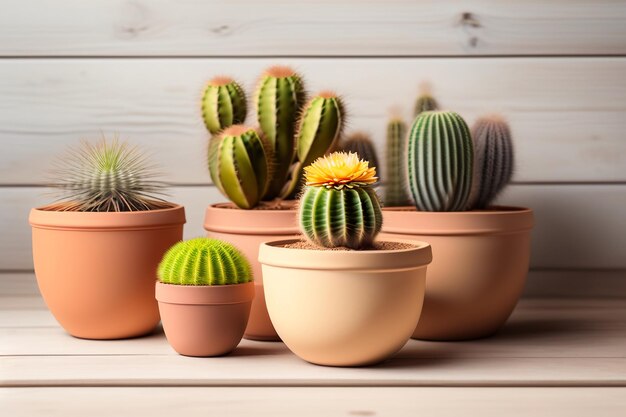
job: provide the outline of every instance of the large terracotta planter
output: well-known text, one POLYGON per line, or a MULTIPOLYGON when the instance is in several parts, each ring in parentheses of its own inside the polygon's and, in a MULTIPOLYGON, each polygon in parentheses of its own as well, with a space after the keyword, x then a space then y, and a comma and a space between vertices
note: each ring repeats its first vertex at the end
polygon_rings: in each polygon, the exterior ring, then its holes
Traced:
POLYGON ((176 206, 170 209, 136 212, 66 212, 31 209, 29 220, 32 227, 32 238, 34 265, 39 289, 49 309, 64 329, 73 336, 91 339, 114 339, 140 336, 151 332, 159 322, 158 308, 154 296, 154 284, 157 266, 166 250, 182 238, 185 215, 183 206, 176 206))
POLYGON ((248 320, 255 289, 253 282, 242 284, 208 286, 174 285, 157 282, 155 292, 165 334, 170 345, 181 355, 206 357, 224 355, 236 348, 243 336, 248 320))
POLYGON ((261 266, 258 262, 259 245, 264 242, 272 240, 294 238, 298 236, 297 213, 294 202, 282 202, 283 205, 288 204, 289 209, 274 210, 270 209, 242 210, 229 203, 211 205, 206 210, 204 225, 208 237, 224 240, 234 245, 250 260, 253 271, 256 288, 255 295, 247 328, 244 337, 248 339, 267 341, 276 341, 280 340, 273 326, 267 311, 263 287, 263 277, 261 266))
POLYGON ((429 268, 423 311, 413 338, 432 340, 458 340, 478 338, 491 335, 504 324, 512 312, 522 292, 529 267, 530 243, 530 234, 533 223, 533 212, 529 208, 497 207, 486 210, 462 212, 419 212, 411 207, 400 208, 388 208, 383 210, 384 217, 382 239, 417 239, 430 242, 433 252, 433 261, 429 268))
POLYGON ((332 366, 356 366, 372 364, 385 360, 397 352, 409 340, 419 319, 424 292, 427 266, 431 260, 430 246, 423 242, 410 242, 415 245, 409 249, 370 251, 330 251, 295 249, 282 247, 295 240, 267 242, 261 246, 259 257, 263 270, 266 302, 271 319, 282 340, 299 357, 311 363, 332 366))

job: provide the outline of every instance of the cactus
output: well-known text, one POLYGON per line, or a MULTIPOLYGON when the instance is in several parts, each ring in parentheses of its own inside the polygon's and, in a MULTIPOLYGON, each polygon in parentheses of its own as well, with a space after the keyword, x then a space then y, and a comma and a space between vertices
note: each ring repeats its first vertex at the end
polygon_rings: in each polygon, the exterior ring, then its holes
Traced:
POLYGON ((272 149, 274 170, 267 193, 263 198, 269 200, 276 197, 281 191, 287 179, 295 154, 295 131, 299 115, 306 99, 306 94, 302 78, 289 67, 275 66, 266 70, 259 82, 255 98, 257 110, 257 117, 260 128, 272 149))
POLYGON ((462 211, 466 209, 472 182, 473 157, 474 158, 472 141, 469 130, 464 120, 457 113, 444 111, 423 112, 415 119, 409 135, 407 157, 410 189, 416 206, 418 210, 427 211, 462 211))
POLYGON ((268 160, 271 152, 261 137, 255 129, 241 125, 233 125, 222 132, 209 146, 209 166, 213 181, 218 187, 221 192, 240 208, 250 209, 256 206, 266 192, 270 176, 268 160))
POLYGON ((346 247, 354 249, 362 249, 371 246, 382 225, 382 216, 379 199, 371 185, 377 181, 375 168, 369 166, 367 161, 360 160, 356 153, 337 152, 320 158, 311 165, 305 168, 306 188, 300 199, 299 219, 302 232, 311 242, 324 247, 346 247))
POLYGON ((161 209, 174 206, 157 196, 164 193, 165 184, 155 180, 157 173, 155 169, 138 149, 116 140, 109 142, 105 139, 95 144, 84 142, 80 148, 71 151, 58 161, 51 186, 58 189, 59 200, 50 208, 59 211, 112 212, 119 212, 161 209))
POLYGON ((340 150, 347 153, 352 152, 356 153, 361 159, 368 161, 370 166, 375 167, 380 175, 380 168, 376 150, 371 138, 365 132, 354 132, 341 142, 339 146, 340 150))
POLYGON ((411 200, 407 186, 406 169, 406 161, 405 157, 407 142, 407 138, 406 125, 402 119, 394 118, 388 123, 387 128, 386 176, 385 189, 385 205, 389 207, 411 205, 411 200))
POLYGON ((414 111, 414 117, 419 116, 422 112, 431 111, 437 110, 439 108, 436 100, 429 94, 421 94, 416 101, 414 111))
POLYGON ((514 160, 513 146, 509 127, 505 120, 499 116, 494 115, 481 118, 473 125, 472 134, 475 154, 474 163, 474 182, 470 198, 469 207, 481 209, 486 208, 511 179, 513 170, 514 160))
POLYGON ((165 254, 157 269, 157 275, 160 282, 168 284, 183 285, 227 285, 247 283, 253 280, 251 267, 248 261, 242 253, 231 244, 215 239, 202 237, 180 242, 171 247, 165 254))
POLYGON ((201 107, 202 111, 202 116, 206 127, 212 135, 217 134, 224 129, 234 125, 244 123, 247 113, 247 102, 245 94, 239 84, 230 78, 226 77, 214 77, 208 84, 203 94, 201 107))
POLYGON ((296 150, 297 162, 292 169, 292 176, 281 194, 281 198, 292 198, 297 191, 302 181, 303 169, 322 156, 335 145, 342 132, 345 121, 345 114, 342 100, 335 93, 326 91, 318 94, 305 105, 298 127, 296 135, 296 150))

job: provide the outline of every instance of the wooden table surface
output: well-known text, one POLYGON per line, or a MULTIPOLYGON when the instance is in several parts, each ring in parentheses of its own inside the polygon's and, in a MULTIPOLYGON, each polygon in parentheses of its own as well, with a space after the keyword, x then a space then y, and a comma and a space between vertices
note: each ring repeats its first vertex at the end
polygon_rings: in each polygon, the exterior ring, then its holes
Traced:
POLYGON ((32 290, 32 275, 16 274, 22 282, 4 277, 0 295, 0 415, 13 417, 39 415, 53 416, 150 415, 291 416, 414 416, 425 413, 431 416, 487 415, 580 416, 626 416, 626 300, 622 298, 604 299, 523 299, 506 327, 494 337, 475 341, 450 343, 410 341, 396 357, 380 365, 366 368, 334 368, 311 365, 295 357, 280 343, 243 341, 233 355, 217 358, 190 358, 177 355, 169 346, 161 330, 145 338, 115 341, 89 341, 70 337, 58 326, 40 298, 32 290))

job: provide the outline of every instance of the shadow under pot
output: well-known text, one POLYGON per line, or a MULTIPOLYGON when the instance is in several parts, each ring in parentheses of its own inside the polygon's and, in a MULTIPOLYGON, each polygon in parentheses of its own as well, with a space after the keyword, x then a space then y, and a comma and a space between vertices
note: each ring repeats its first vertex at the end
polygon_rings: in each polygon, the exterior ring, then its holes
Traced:
POLYGON ((168 341, 175 351, 182 355, 189 356, 203 357, 224 355, 234 350, 240 342, 247 324, 255 291, 253 282, 228 285, 179 285, 157 282, 155 292, 158 303, 165 335, 168 341))
POLYGON ((417 239, 430 242, 433 252, 433 261, 430 265, 422 314, 412 338, 428 340, 459 340, 480 338, 492 335, 502 327, 514 309, 522 293, 529 267, 531 229, 533 225, 533 213, 530 208, 494 207, 488 209, 462 212, 421 212, 412 207, 383 208, 384 221, 381 239, 417 239))
POLYGON ((362 366, 380 362, 392 356, 404 346, 412 334, 419 319, 424 293, 427 266, 431 260, 431 248, 426 242, 399 241, 401 249, 385 250, 316 250, 285 247, 298 241, 293 239, 266 243, 261 245, 259 257, 263 269, 265 296, 270 317, 280 337, 290 350, 302 359, 315 364, 331 366, 362 366))
POLYGON ((32 243, 35 272, 39 288, 45 302, 57 321, 72 336, 89 339, 117 339, 141 336, 152 332, 159 322, 158 306, 154 298, 154 284, 157 266, 165 252, 173 245, 182 239, 185 214, 183 206, 176 206, 168 209, 128 212, 84 212, 48 210, 44 207, 31 210, 29 220, 32 227, 32 243))
POLYGON ((267 203, 261 204, 258 208, 250 210, 239 209, 233 203, 221 203, 208 206, 205 213, 204 228, 207 232, 208 237, 226 241, 237 247, 251 263, 256 288, 249 321, 244 335, 246 339, 265 341, 279 341, 280 339, 268 315, 263 288, 263 276, 261 266, 258 261, 259 247, 261 243, 272 240, 294 238, 300 235, 297 222, 297 213, 294 201, 285 201, 278 206, 267 203))

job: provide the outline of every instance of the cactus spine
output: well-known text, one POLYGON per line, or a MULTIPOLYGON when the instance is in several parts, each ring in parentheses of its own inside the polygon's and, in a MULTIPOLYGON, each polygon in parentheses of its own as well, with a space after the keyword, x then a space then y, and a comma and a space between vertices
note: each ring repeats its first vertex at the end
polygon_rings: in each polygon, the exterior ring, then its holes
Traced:
POLYGON ((462 211, 466 209, 472 182, 473 158, 474 158, 472 141, 469 130, 464 120, 457 113, 444 111, 424 112, 413 123, 408 140, 408 168, 410 189, 416 206, 418 210, 427 211, 462 211))
POLYGON ((438 110, 439 107, 437 101, 429 94, 421 94, 416 101, 414 109, 414 117, 418 116, 423 112, 438 110))
POLYGON ((208 84, 204 92, 202 100, 202 116, 206 127, 212 135, 217 134, 224 129, 236 124, 240 124, 244 123, 247 113, 247 102, 245 94, 243 90, 239 84, 230 78, 226 77, 215 77, 208 84))
POLYGON ((276 197, 282 189, 286 181, 295 153, 295 133, 298 117, 305 102, 306 96, 302 78, 289 67, 274 66, 268 69, 262 76, 259 82, 256 94, 257 117, 259 125, 273 152, 273 175, 265 199, 270 200, 276 197))
POLYGON ((180 242, 168 250, 165 254, 157 269, 157 276, 160 281, 167 284, 184 285, 228 285, 246 283, 252 281, 252 270, 248 261, 240 251, 230 244, 219 240, 207 238, 197 238, 180 242))
POLYGON ((469 204, 471 208, 483 209, 487 207, 497 195, 508 183, 512 177, 514 161, 514 153, 510 130, 505 120, 498 115, 479 118, 472 129, 472 136, 474 143, 475 156, 474 161, 474 182, 469 204))
POLYGON ((375 167, 380 175, 380 167, 376 150, 371 138, 365 132, 354 132, 341 142, 340 146, 340 150, 347 153, 352 152, 356 153, 360 158, 369 162, 370 166, 375 167))
POLYGON ((356 249, 361 249, 371 246, 382 225, 382 216, 379 199, 371 185, 377 180, 375 169, 369 167, 367 161, 361 161, 355 153, 336 152, 328 156, 320 158, 309 167, 305 168, 307 185, 300 199, 299 219, 302 232, 311 242, 324 247, 346 247, 356 249))
POLYGON ((387 126, 387 138, 386 167, 387 179, 385 183, 385 205, 389 207, 411 205, 411 200, 407 186, 406 163, 405 157, 407 142, 407 130, 406 125, 402 119, 391 119, 387 126))
POLYGON ((213 181, 224 194, 228 198, 239 207, 245 209, 251 209, 257 205, 267 190, 270 175, 268 161, 270 151, 255 129, 240 125, 234 125, 223 131, 210 146, 209 164, 213 181))

